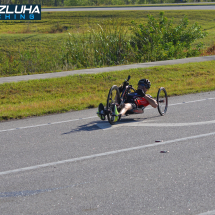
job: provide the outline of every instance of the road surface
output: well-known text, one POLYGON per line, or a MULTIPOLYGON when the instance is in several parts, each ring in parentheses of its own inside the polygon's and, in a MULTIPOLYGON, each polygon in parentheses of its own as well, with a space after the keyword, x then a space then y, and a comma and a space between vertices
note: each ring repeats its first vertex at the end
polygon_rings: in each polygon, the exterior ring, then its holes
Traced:
POLYGON ((1 146, 0 157, 0 208, 1 214, 100 214, 150 214, 168 215, 172 214, 185 215, 215 214, 215 173, 214 169, 215 161, 214 141, 215 133, 215 91, 204 93, 194 94, 169 98, 169 107, 166 115, 161 117, 158 113, 157 109, 147 108, 144 114, 125 116, 116 126, 110 126, 108 122, 101 121, 96 115, 96 109, 87 110, 4 122, 0 123, 1 146), (168 151, 162 154, 161 151, 168 151))

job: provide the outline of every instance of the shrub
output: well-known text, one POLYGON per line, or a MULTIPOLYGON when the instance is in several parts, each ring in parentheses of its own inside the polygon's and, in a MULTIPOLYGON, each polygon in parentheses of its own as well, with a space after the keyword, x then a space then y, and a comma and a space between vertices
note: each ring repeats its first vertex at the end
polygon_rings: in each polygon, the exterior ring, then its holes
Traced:
POLYGON ((152 16, 148 15, 148 21, 146 25, 141 24, 137 25, 133 20, 132 23, 133 25, 131 29, 133 33, 131 45, 135 49, 137 53, 136 57, 139 62, 165 60, 170 59, 187 57, 194 56, 198 55, 203 44, 198 42, 193 49, 191 45, 194 41, 201 38, 205 37, 206 33, 201 31, 201 27, 196 23, 189 27, 188 26, 189 22, 187 17, 185 16, 177 26, 173 26, 173 19, 169 21, 168 20, 161 11, 158 21, 152 16))
POLYGON ((100 25, 98 23, 98 30, 90 29, 88 33, 85 33, 77 35, 70 35, 65 47, 65 54, 63 58, 64 64, 71 64, 78 68, 83 67, 98 67, 106 65, 110 66, 111 65, 116 65, 128 63, 130 61, 132 61, 132 49, 129 40, 126 35, 127 33, 120 23, 116 23, 111 20, 108 23, 100 25))

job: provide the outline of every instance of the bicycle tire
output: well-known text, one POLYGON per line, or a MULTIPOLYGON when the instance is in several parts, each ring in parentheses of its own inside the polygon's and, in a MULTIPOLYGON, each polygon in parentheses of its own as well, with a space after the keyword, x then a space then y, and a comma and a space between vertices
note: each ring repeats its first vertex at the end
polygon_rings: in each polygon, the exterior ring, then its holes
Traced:
POLYGON ((164 87, 160 87, 157 94, 158 111, 160 114, 162 116, 166 114, 168 106, 168 98, 167 93, 164 87))
POLYGON ((114 104, 118 107, 120 103, 120 95, 118 87, 115 85, 114 85, 110 88, 109 93, 107 99, 107 106, 106 104, 107 116, 108 120, 111 125, 115 124, 114 120, 115 118, 116 117, 112 115, 112 109, 114 104))

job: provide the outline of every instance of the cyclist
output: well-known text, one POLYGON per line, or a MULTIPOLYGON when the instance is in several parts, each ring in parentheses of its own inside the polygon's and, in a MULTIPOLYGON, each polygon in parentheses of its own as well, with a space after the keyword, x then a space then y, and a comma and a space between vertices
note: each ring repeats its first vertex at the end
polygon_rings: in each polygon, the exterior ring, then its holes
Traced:
POLYGON ((120 111, 120 113, 118 113, 117 108, 118 107, 114 106, 113 111, 115 116, 116 116, 114 121, 118 121, 121 119, 121 115, 122 116, 129 112, 134 113, 142 113, 144 108, 150 104, 153 108, 157 108, 158 105, 156 100, 152 98, 152 96, 148 94, 145 93, 150 89, 151 85, 150 81, 147 79, 140 79, 138 83, 138 87, 136 91, 127 95, 127 98, 124 104, 124 105, 120 111))
MULTIPOLYGON (((158 105, 156 100, 152 98, 152 96, 148 94, 145 93, 150 89, 151 85, 150 81, 147 79, 140 79, 138 83, 138 87, 136 91, 133 93, 128 94, 124 104, 119 113, 115 104, 112 109, 113 113, 112 113, 115 117, 114 122, 119 121, 123 115, 124 116, 127 113, 143 113, 143 109, 150 104, 152 107, 157 108, 158 105)), ((99 117, 105 119, 103 114, 104 112, 104 107, 102 103, 101 103, 98 108, 98 112, 97 113, 99 117)))

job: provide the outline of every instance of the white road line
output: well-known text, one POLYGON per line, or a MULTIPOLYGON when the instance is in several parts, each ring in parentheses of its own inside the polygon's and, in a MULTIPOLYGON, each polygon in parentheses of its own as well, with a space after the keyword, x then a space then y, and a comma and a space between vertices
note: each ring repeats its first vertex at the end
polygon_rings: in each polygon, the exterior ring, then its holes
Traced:
MULTIPOLYGON (((160 126, 168 127, 179 126, 177 127, 184 126, 194 126, 199 125, 214 124, 215 122, 215 120, 210 121, 197 122, 185 123, 147 123, 147 124, 140 122, 131 123, 126 126, 147 126, 148 128, 148 126, 151 127, 149 126, 154 127, 162 127, 160 126)), ((126 125, 126 124, 124 125, 125 127, 126 125)))
POLYGON ((154 120, 149 120, 151 121, 132 122, 128 123, 122 123, 124 122, 119 123, 116 125, 111 125, 107 122, 98 122, 97 125, 100 129, 106 130, 111 129, 118 127, 132 127, 130 126, 137 127, 174 127, 191 126, 203 125, 214 124, 215 122, 215 120, 209 121, 198 122, 184 123, 150 123, 154 120))
POLYGON ((63 121, 55 122, 44 124, 35 125, 23 127, 14 128, 10 129, 0 130, 0 132, 12 131, 21 129, 32 128, 46 126, 51 125, 64 123, 71 122, 75 121, 88 119, 92 118, 96 118, 98 116, 91 116, 93 117, 89 117, 76 119, 63 121))
POLYGON ((163 142, 159 142, 151 144, 145 145, 129 148, 112 151, 102 153, 98 154, 94 154, 92 155, 75 158, 54 162, 38 165, 27 167, 17 169, 6 171, 0 172, 0 176, 14 173, 18 173, 28 171, 42 168, 46 167, 55 166, 61 164, 70 163, 78 161, 82 161, 88 159, 92 159, 94 158, 106 156, 120 153, 125 152, 142 149, 162 145, 179 142, 194 139, 211 136, 211 135, 215 135, 215 131, 211 133, 201 134, 199 135, 181 138, 167 141, 163 142))
POLYGON ((123 121, 119 121, 118 123, 114 125, 109 125, 111 124, 107 121, 99 121, 96 125, 101 129, 105 130, 112 129, 118 127, 122 127, 126 126, 124 127, 131 126, 138 126, 139 123, 144 124, 147 126, 147 124, 152 122, 156 120, 144 120, 146 121, 134 122, 128 122, 124 123, 123 121))
POLYGON ((197 215, 215 215, 215 210, 214 211, 210 211, 203 213, 197 215))
MULTIPOLYGON (((29 126, 23 127, 14 128, 2 130, 0 130, 0 132, 5 132, 17 130, 22 129, 32 128, 46 126, 57 124, 66 123, 76 121, 88 119, 93 118, 97 118, 97 116, 92 116, 90 117, 82 118, 70 120, 64 121, 55 122, 43 124, 29 126)), ((204 101, 208 100, 212 100, 215 99, 215 98, 205 98, 207 99, 203 99, 191 101, 179 103, 171 104, 169 106, 179 105, 191 103, 204 101)), ((147 109, 151 109, 151 107, 147 107, 147 109)))
POLYGON ((215 98, 205 98, 207 99, 203 99, 191 101, 179 103, 171 104, 169 106, 179 105, 191 103, 204 101, 208 100, 212 100, 215 99, 215 98))

